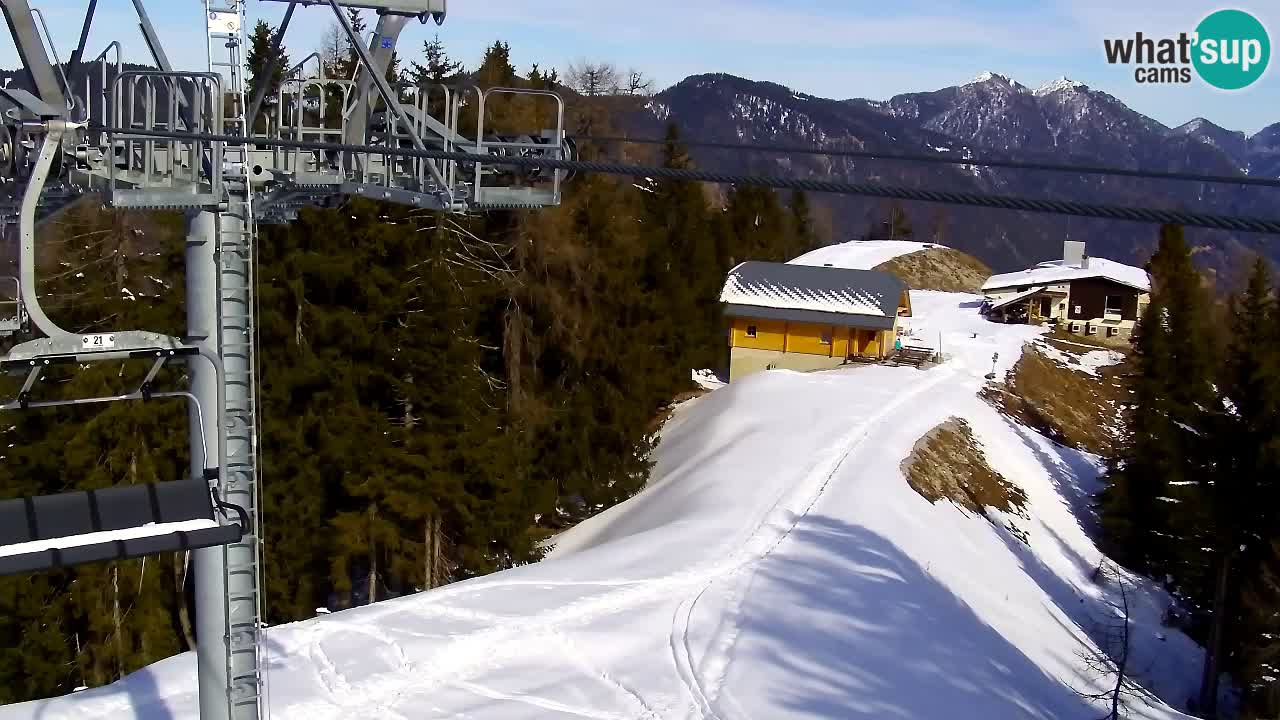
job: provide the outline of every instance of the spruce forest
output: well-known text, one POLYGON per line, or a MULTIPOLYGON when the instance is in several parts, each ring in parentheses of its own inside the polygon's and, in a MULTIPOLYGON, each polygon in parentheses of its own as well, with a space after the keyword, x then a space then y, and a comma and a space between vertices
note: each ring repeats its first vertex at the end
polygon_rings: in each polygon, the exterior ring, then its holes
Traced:
MULTIPOLYGON (((747 188, 716 194, 699 185, 586 176, 575 179, 560 208, 456 217, 357 200, 338 209, 306 209, 295 223, 261 228, 258 267, 266 621, 279 624, 473 577, 539 559, 539 541, 634 494, 646 483, 652 438, 670 401, 693 388, 690 369, 723 365, 726 350, 717 297, 726 271, 743 258, 782 260, 816 246, 806 198, 747 188)), ((195 641, 188 558, 181 554, 0 579, 0 703, 12 703, 105 684, 150 663, 191 648, 195 641)), ((41 293, 54 318, 74 331, 130 329, 183 334, 183 219, 180 215, 107 210, 88 198, 42 225, 41 293)), ((182 478, 187 472, 186 410, 180 402, 157 401, 6 414, 0 498, 182 478)), ((47 374, 36 391, 43 397, 104 395, 133 390, 143 369, 129 365, 47 374)), ((537 70, 519 76, 503 43, 493 44, 472 76, 483 86, 548 86, 557 80, 537 70)), ((462 70, 436 41, 404 74, 402 86, 450 78, 462 70)), ((574 124, 607 129, 614 97, 578 101, 574 124)), ((513 103, 494 110, 502 123, 538 128, 537 109, 513 103)), ((689 163, 675 132, 653 160, 677 167, 689 163)), ((270 30, 262 24, 255 35, 253 66, 262 68, 270 30)), ((329 58, 341 75, 350 50, 339 48, 329 58)), ((177 370, 156 385, 183 386, 177 370)))

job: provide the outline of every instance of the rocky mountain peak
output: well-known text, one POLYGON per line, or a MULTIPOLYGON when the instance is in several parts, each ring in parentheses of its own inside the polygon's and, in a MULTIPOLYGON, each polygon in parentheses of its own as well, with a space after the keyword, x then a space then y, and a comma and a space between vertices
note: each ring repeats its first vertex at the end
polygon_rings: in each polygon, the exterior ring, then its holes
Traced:
POLYGON ((1219 149, 1231 159, 1234 166, 1238 168, 1248 168, 1250 151, 1249 141, 1243 132, 1227 130, 1202 117, 1198 117, 1167 132, 1170 137, 1184 137, 1219 149))
POLYGON ((1064 75, 1064 76, 1045 84, 1033 91, 1033 94, 1038 97, 1061 92, 1070 93, 1079 90, 1089 90, 1088 86, 1082 82, 1071 80, 1064 75))
POLYGON ((993 87, 1010 90, 1016 92, 1026 92, 1027 88, 1011 78, 1010 76, 1004 74, 991 71, 984 71, 963 86, 961 87, 982 86, 993 87))

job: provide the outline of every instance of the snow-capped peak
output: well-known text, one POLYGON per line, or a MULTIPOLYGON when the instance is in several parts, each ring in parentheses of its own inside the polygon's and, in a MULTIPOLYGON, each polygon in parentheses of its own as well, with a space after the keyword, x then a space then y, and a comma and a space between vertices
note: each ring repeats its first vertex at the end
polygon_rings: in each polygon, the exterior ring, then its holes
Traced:
POLYGON ((990 71, 984 71, 968 83, 965 84, 975 84, 988 82, 994 79, 1001 80, 1008 84, 1012 84, 1011 80, 1008 76, 990 71))
POLYGON ((1044 85, 1034 91, 1035 96, 1040 96, 1062 91, 1068 91, 1088 88, 1086 84, 1078 81, 1074 81, 1063 76, 1058 79, 1044 85))
POLYGON ((1174 132, 1186 134, 1199 132, 1208 128, 1212 129, 1216 127, 1213 123, 1202 117, 1198 117, 1174 129, 1174 132))
POLYGON ((1016 93, 1021 93, 1028 92, 1028 88, 1022 85, 1007 75, 990 71, 984 71, 962 87, 968 87, 978 85, 1010 90, 1016 93))

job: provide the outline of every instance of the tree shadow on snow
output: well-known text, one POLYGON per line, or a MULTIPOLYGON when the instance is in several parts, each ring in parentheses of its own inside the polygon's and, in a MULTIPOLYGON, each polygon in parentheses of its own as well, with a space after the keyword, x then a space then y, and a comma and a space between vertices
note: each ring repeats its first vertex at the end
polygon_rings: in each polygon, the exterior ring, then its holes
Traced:
MULTIPOLYGON (((198 706, 198 678, 194 672, 182 677, 182 682, 189 683, 186 687, 167 687, 163 693, 155 675, 176 659, 171 659, 143 668, 110 685, 84 691, 75 694, 86 701, 90 697, 104 698, 121 695, 127 696, 130 716, 143 720, 177 720, 171 703, 184 701, 189 697, 195 697, 198 706)), ((285 655, 284 649, 267 634, 263 634, 266 645, 264 672, 285 667, 281 660, 285 655)), ((38 720, 50 717, 66 717, 69 707, 55 698, 52 702, 40 704, 33 716, 38 720)), ((192 662, 193 671, 196 665, 192 662)))
POLYGON ((753 693, 766 688, 775 704, 798 716, 833 718, 1038 718, 1093 717, 1097 711, 1060 680, 1049 676, 922 567, 880 534, 830 517, 811 515, 799 521, 789 540, 804 549, 763 564, 756 582, 767 581, 743 606, 738 655, 747 653, 764 666, 761 678, 752 677, 753 693))
POLYGON ((1085 456, 1079 452, 1066 447, 1003 415, 1001 419, 1032 453, 1036 459, 1046 470, 1058 493, 1066 500, 1073 515, 1089 537, 1096 539, 1099 527, 1098 511, 1095 504, 1096 496, 1102 485, 1098 477, 1098 468, 1085 456), (1045 441, 1048 445, 1047 449, 1037 439, 1045 441))
MULTIPOLYGON (((154 674, 150 668, 145 668, 126 678, 126 689, 129 695, 131 705, 136 716, 148 720, 174 720, 175 716, 167 701, 161 694, 154 674)), ((191 681, 198 693, 198 678, 192 677, 191 681)))
MULTIPOLYGON (((162 695, 155 674, 156 670, 153 666, 141 669, 112 684, 75 693, 74 698, 79 701, 123 695, 127 696, 129 709, 134 717, 144 720, 176 720, 167 698, 162 695)), ((75 705, 66 703, 73 696, 64 696, 65 698, 52 698, 47 701, 40 701, 33 716, 37 720, 43 720, 50 717, 63 718, 76 711, 75 705)), ((197 677, 191 675, 192 693, 196 692, 197 677)))

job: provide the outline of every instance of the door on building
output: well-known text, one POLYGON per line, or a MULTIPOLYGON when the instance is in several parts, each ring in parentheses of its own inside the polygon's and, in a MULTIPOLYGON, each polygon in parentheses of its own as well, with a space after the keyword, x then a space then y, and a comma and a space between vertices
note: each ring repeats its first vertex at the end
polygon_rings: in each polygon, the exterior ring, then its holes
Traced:
POLYGON ((1047 318, 1051 316, 1052 302, 1051 298, 1047 297, 1043 297, 1039 299, 1039 315, 1043 318, 1047 318))
POLYGON ((860 356, 865 355, 865 349, 868 342, 867 331, 860 329, 851 329, 850 354, 856 356, 860 356))
POLYGON ((874 355, 879 350, 876 346, 877 333, 872 330, 860 329, 856 331, 857 333, 857 340, 856 344, 857 350, 857 355, 866 357, 874 355))

